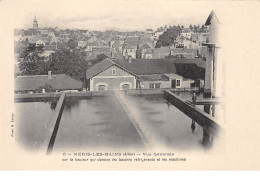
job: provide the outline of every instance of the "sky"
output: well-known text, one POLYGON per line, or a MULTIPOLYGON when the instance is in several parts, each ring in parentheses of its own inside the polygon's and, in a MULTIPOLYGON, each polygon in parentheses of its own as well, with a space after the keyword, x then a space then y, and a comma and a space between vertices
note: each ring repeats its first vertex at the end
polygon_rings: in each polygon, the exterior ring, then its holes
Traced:
POLYGON ((109 29, 114 29, 126 31, 137 30, 144 30, 149 28, 156 29, 161 26, 176 25, 180 24, 188 27, 191 24, 204 24, 211 10, 215 8, 214 2, 192 1, 187 1, 183 2, 179 1, 155 0, 148 0, 150 1, 143 0, 139 1, 117 0, 110 1, 98 0, 93 1, 89 0, 64 0, 62 1, 58 0, 54 1, 44 0, 22 0, 13 2, 14 12, 14 23, 16 28, 31 28, 33 23, 34 16, 36 16, 38 21, 39 27, 48 27, 71 28, 95 30, 99 30, 103 31, 109 29))

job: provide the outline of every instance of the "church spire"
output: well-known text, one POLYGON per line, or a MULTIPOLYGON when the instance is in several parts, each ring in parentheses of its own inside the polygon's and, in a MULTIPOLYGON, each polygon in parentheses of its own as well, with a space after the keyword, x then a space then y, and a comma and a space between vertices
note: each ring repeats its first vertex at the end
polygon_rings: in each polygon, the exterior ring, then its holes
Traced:
POLYGON ((33 29, 39 30, 38 29, 38 24, 36 16, 34 18, 33 29))

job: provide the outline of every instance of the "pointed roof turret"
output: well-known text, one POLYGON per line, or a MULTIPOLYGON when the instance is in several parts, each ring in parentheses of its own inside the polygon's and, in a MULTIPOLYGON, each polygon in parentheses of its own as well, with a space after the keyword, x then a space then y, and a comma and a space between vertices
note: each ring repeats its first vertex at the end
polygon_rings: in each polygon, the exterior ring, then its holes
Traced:
POLYGON ((211 25, 212 20, 214 17, 219 24, 219 21, 214 11, 212 10, 205 23, 206 27, 207 26, 211 25))
POLYGON ((219 33, 220 23, 214 11, 212 10, 206 21, 205 25, 209 27, 209 39, 206 45, 213 45, 215 46, 218 42, 219 44, 219 33))

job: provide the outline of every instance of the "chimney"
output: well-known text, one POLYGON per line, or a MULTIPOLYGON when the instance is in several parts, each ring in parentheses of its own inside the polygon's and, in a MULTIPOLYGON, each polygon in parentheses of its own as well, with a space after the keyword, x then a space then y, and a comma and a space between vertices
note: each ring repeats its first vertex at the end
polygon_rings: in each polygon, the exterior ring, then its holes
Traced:
POLYGON ((48 79, 52 79, 52 76, 51 71, 48 71, 48 79))
POLYGON ((132 57, 130 55, 128 60, 130 64, 131 62, 132 64, 132 57))
POLYGON ((126 50, 125 55, 125 59, 128 59, 128 52, 126 50))
POLYGON ((116 58, 114 56, 114 54, 115 53, 111 52, 111 59, 112 59, 116 58))

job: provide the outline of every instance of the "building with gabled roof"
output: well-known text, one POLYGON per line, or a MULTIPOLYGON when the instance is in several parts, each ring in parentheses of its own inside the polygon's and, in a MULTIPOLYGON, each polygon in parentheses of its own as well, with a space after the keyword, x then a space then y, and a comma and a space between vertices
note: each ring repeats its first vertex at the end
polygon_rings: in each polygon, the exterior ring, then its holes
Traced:
POLYGON ((147 49, 145 53, 144 54, 144 59, 155 59, 164 58, 170 55, 170 48, 168 47, 161 47, 159 48, 153 48, 147 49))
POLYGON ((148 48, 149 50, 151 47, 151 46, 145 43, 146 44, 141 45, 138 50, 137 58, 144 59, 144 55, 148 48))
POLYGON ((147 60, 131 59, 127 60, 117 60, 105 59, 88 69, 86 73, 88 82, 87 84, 90 91, 94 91, 122 89, 131 89, 142 88, 146 89, 161 88, 182 88, 182 83, 185 83, 184 79, 192 79, 195 83, 194 79, 199 79, 204 77, 203 75, 205 71, 205 61, 194 59, 161 59, 147 60), (185 75, 186 77, 179 75, 182 71, 178 68, 185 69, 190 69, 191 71, 185 75), (200 72, 196 77, 196 72, 200 72))
POLYGON ((112 47, 113 49, 121 53, 122 53, 123 48, 123 44, 122 44, 118 41, 116 42, 112 45, 112 47))
POLYGON ((28 42, 32 44, 41 45, 45 45, 45 43, 42 38, 41 36, 32 36, 29 40, 28 42))
POLYGON ((137 54, 138 48, 141 42, 142 41, 127 41, 129 42, 125 42, 122 47, 122 50, 123 56, 126 58, 124 59, 128 59, 128 57, 137 58, 137 54))
POLYGON ((87 85, 89 86, 89 90, 92 91, 117 90, 118 89, 129 89, 136 88, 136 80, 137 76, 133 73, 129 71, 117 64, 112 61, 113 60, 107 59, 105 59, 88 69, 86 73, 86 77, 88 82, 87 85))
POLYGON ((15 87, 14 89, 16 93, 37 92, 41 92, 43 88, 44 89, 49 89, 49 91, 53 91, 74 90, 81 90, 82 88, 82 82, 76 80, 64 74, 58 74, 52 75, 51 72, 48 72, 48 75, 35 75, 17 76, 15 79, 15 87))

